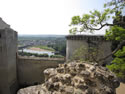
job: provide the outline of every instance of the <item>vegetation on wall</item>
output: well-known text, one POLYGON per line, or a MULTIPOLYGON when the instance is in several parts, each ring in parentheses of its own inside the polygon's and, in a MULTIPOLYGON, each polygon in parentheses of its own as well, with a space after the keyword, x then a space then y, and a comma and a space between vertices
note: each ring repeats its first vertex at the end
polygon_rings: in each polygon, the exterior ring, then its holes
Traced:
POLYGON ((87 53, 86 50, 87 52, 87 48, 86 48, 83 46, 81 46, 81 47, 75 50, 71 58, 71 60, 75 60, 86 61, 84 57, 87 53))
POLYGON ((19 55, 24 56, 29 56, 42 57, 49 57, 49 55, 45 53, 46 54, 40 54, 34 53, 22 52, 18 52, 19 55))
POLYGON ((74 51, 72 58, 71 56, 71 60, 78 60, 83 61, 94 62, 98 62, 96 63, 101 64, 101 62, 99 62, 100 56, 101 54, 102 56, 102 51, 98 49, 100 48, 96 47, 89 47, 87 48, 83 46, 81 46, 81 47, 75 50, 75 53, 74 51))
POLYGON ((70 23, 71 29, 68 31, 72 34, 76 34, 80 32, 80 33, 88 31, 89 32, 94 32, 96 30, 101 30, 103 27, 108 26, 109 26, 109 29, 106 30, 106 34, 105 37, 109 40, 113 41, 113 42, 115 45, 115 47, 112 46, 113 52, 102 59, 102 60, 106 59, 110 56, 114 55, 115 56, 113 61, 111 65, 108 65, 109 70, 110 69, 118 75, 116 76, 122 77, 124 76, 125 70, 125 66, 123 66, 125 62, 123 53, 125 52, 125 47, 124 49, 125 41, 125 19, 124 12, 125 0, 112 0, 104 4, 104 10, 101 12, 97 10, 90 11, 89 14, 84 14, 81 18, 80 16, 76 16, 72 17, 71 25, 70 23), (111 18, 114 21, 112 22, 111 23, 111 18))

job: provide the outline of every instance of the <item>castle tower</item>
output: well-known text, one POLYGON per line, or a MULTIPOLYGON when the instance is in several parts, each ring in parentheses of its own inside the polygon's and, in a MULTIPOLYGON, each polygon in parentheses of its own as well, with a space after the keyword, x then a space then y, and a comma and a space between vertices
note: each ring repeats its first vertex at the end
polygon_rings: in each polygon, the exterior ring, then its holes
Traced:
MULTIPOLYGON (((66 37, 67 41, 66 46, 67 44, 66 49, 66 60, 71 60, 69 59, 73 58, 73 54, 75 54, 75 51, 79 49, 81 48, 79 47, 83 47, 85 49, 83 53, 83 59, 90 58, 91 60, 91 56, 90 56, 95 48, 96 51, 97 53, 98 54, 94 53, 96 54, 95 57, 98 60, 102 58, 103 58, 111 53, 111 41, 107 41, 104 37, 103 35, 69 35, 67 36, 66 37)), ((105 65, 106 63, 110 63, 110 62, 112 59, 112 57, 110 57, 105 60, 104 61, 105 65)))
POLYGON ((17 43, 17 32, 13 31, 15 30, 10 29, 10 26, 8 25, 0 19, 0 94, 16 94, 17 86, 18 88, 17 80, 16 65, 16 59, 17 43))

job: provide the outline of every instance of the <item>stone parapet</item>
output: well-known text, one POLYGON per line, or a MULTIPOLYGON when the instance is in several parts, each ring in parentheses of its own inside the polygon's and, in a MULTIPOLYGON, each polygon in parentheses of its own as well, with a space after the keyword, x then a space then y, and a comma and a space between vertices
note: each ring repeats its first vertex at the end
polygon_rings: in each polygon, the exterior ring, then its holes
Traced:
POLYGON ((44 82, 44 76, 43 71, 46 69, 52 67, 50 68, 54 68, 58 66, 58 64, 62 64, 66 61, 62 58, 63 59, 59 58, 61 59, 55 58, 44 58, 28 57, 18 57, 17 62, 18 62, 17 64, 18 78, 19 86, 22 88, 33 85, 36 85, 44 82))
POLYGON ((105 41, 106 40, 104 36, 105 35, 69 35, 65 37, 67 38, 65 39, 70 40, 90 40, 97 41, 101 40, 105 41))

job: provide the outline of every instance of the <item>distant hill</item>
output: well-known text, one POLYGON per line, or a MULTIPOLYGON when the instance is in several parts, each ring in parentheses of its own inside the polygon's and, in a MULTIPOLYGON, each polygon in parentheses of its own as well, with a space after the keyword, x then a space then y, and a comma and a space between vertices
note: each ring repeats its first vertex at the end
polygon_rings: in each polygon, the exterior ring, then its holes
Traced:
POLYGON ((18 37, 65 37, 67 35, 23 35, 19 34, 18 37))
POLYGON ((35 40, 39 39, 37 40, 41 39, 52 38, 65 38, 66 35, 18 35, 18 40, 32 40, 30 39, 35 40))

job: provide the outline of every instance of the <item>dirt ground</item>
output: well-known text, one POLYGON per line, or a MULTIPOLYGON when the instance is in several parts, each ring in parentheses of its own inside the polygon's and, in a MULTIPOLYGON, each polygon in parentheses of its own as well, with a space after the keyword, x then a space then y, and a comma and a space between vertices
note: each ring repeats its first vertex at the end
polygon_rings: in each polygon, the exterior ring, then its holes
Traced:
POLYGON ((125 94, 125 83, 120 83, 120 85, 116 90, 116 94, 125 94))

